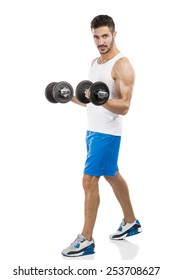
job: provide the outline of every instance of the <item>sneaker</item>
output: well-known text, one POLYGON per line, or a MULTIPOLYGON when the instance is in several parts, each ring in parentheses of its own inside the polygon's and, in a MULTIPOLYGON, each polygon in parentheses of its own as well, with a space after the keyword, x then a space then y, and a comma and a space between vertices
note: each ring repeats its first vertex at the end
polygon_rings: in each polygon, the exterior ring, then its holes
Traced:
POLYGON ((139 233, 142 232, 141 226, 138 220, 136 220, 132 223, 126 223, 123 219, 122 222, 119 227, 117 231, 114 233, 110 235, 110 239, 114 240, 118 240, 123 239, 125 238, 139 233))
POLYGON ((63 256, 72 257, 84 256, 85 255, 94 254, 95 252, 94 253, 95 244, 93 239, 90 241, 87 240, 83 235, 79 234, 72 244, 68 247, 63 250, 62 253, 63 256))

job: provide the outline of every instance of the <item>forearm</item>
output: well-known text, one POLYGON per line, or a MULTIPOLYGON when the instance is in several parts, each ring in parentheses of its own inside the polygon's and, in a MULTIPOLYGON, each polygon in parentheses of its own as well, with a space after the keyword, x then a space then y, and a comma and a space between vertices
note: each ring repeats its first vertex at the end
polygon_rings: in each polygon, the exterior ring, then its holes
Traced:
POLYGON ((71 101, 76 104, 81 106, 86 107, 86 104, 80 102, 76 97, 77 96, 73 96, 72 100, 71 101))
POLYGON ((125 99, 110 99, 102 106, 106 109, 115 114, 124 115, 128 112, 130 106, 129 102, 124 100, 125 99))

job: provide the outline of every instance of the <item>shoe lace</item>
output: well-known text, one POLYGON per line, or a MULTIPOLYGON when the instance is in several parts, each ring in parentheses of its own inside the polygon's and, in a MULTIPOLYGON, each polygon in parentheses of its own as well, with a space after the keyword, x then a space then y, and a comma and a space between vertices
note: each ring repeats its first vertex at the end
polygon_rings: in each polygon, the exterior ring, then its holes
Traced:
POLYGON ((78 235, 76 239, 73 241, 71 245, 74 246, 80 242, 85 241, 85 238, 83 236, 79 235, 78 235))

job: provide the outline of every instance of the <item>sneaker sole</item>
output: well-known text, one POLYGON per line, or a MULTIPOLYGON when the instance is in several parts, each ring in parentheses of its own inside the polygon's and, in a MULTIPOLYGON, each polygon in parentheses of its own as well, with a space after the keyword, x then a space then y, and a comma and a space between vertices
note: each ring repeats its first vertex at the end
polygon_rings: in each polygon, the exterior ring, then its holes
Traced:
POLYGON ((126 238, 127 237, 128 237, 141 233, 142 231, 141 227, 137 228, 135 228, 130 231, 129 231, 125 233, 120 236, 112 237, 110 235, 110 239, 113 240, 122 240, 126 238))
POLYGON ((65 254, 62 252, 62 255, 66 257, 78 257, 87 255, 94 254, 95 253, 94 248, 93 246, 89 246, 88 248, 84 248, 84 250, 79 252, 74 252, 70 254, 71 253, 65 254))

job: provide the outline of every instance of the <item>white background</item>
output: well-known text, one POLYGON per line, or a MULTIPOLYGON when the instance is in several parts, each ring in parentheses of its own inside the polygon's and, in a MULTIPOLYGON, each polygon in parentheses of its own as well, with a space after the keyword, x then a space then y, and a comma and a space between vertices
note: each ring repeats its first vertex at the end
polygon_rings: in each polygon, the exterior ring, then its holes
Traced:
MULTIPOLYGON (((18 267, 27 268, 33 267, 46 268, 58 267, 63 269, 69 265, 75 268, 95 267, 99 270, 111 266, 161 266, 160 276, 156 279, 170 279, 172 251, 172 151, 172 71, 173 59, 172 54, 173 44, 171 39, 173 26, 171 1, 103 0, 97 1, 43 0, 17 1, 7 0, 0 2, 1 49, 0 54, 1 85, 0 110, 0 152, 1 174, 0 178, 1 242, 0 251, 2 259, 1 269, 2 279, 26 279, 26 277, 13 276, 13 269, 18 267), (128 183, 135 212, 143 227, 143 233, 123 242, 110 242, 108 237, 111 232, 117 229, 122 218, 122 212, 108 184, 102 178, 100 182, 101 203, 94 233, 96 244, 96 254, 85 258, 70 259, 61 257, 61 251, 73 241, 83 226, 83 192, 81 182, 85 156, 85 138, 86 122, 85 109, 70 102, 65 105, 48 103, 44 96, 44 90, 47 84, 53 81, 67 80, 75 87, 79 81, 87 78, 91 60, 98 55, 90 31, 90 22, 97 14, 108 14, 114 18, 117 32, 116 45, 130 60, 136 72, 136 82, 130 111, 124 120, 124 130, 119 161, 120 171, 128 183)), ((92 278, 105 279, 104 273, 92 278)), ((49 276, 39 276, 44 279, 56 279, 49 276)))

